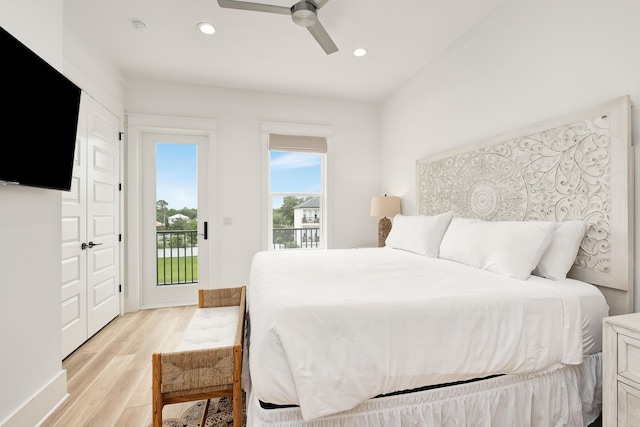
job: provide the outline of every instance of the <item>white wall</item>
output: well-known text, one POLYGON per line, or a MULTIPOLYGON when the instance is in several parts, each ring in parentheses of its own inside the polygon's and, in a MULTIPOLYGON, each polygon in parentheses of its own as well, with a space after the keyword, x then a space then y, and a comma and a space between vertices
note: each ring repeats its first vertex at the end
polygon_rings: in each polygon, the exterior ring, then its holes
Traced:
MULTIPOLYGON (((459 146, 476 142, 550 118, 578 111, 627 94, 637 103, 640 99, 640 26, 637 21, 640 14, 640 3, 636 0, 538 0, 506 0, 494 13, 452 45, 437 59, 392 94, 381 106, 382 181, 387 192, 402 196, 403 212, 416 213, 415 161, 420 158, 459 146)), ((640 141, 640 119, 638 108, 632 110, 633 140, 640 141)), ((640 249, 636 235, 636 276, 640 268, 640 249)), ((636 209, 636 233, 640 232, 640 209, 636 209)), ((640 310, 640 292, 635 292, 635 309, 640 310)), ((640 185, 636 174, 636 200, 640 200, 640 185)))
MULTIPOLYGON (((60 343, 61 307, 51 301, 60 301, 61 215, 61 195, 60 191, 13 186, 0 186, 0 341, 2 348, 0 354, 0 426, 35 426, 66 394, 66 374, 62 371, 60 343)), ((0 25, 58 69, 62 69, 62 0, 10 0, 0 2, 0 25), (33 28, 40 28, 39 32, 33 32, 33 28)), ((19 141, 4 141, 6 145, 19 141)), ((12 126, 10 122, 2 126, 12 126)))
MULTIPOLYGON (((3 350, 0 355, 0 427, 36 425, 66 397, 67 387, 66 371, 62 370, 61 351, 60 261, 61 257, 61 195, 59 191, 24 187, 0 186, 0 326, 0 340, 3 350)), ((0 25, 19 39, 84 90, 120 117, 124 117, 124 90, 120 76, 112 65, 99 58, 63 27, 63 0, 3 0, 0 4, 0 25)))
POLYGON ((121 119, 122 124, 124 121, 124 101, 125 97, 124 78, 119 70, 110 62, 93 49, 86 45, 65 23, 63 27, 64 63, 64 74, 85 92, 121 119))
MULTIPOLYGON (((248 282, 251 259, 256 252, 262 249, 263 218, 262 210, 261 121, 331 126, 334 134, 329 140, 327 159, 328 176, 327 191, 329 209, 327 223, 333 248, 344 248, 376 244, 376 219, 369 216, 371 196, 380 194, 379 171, 380 166, 377 107, 373 104, 261 92, 141 81, 128 82, 126 105, 128 113, 207 118, 217 120, 217 190, 217 223, 209 225, 216 227, 217 247, 218 283, 213 286, 226 286, 248 282), (232 226, 223 226, 221 220, 226 217, 232 218, 232 226)), ((128 233, 136 232, 129 228, 128 233)))

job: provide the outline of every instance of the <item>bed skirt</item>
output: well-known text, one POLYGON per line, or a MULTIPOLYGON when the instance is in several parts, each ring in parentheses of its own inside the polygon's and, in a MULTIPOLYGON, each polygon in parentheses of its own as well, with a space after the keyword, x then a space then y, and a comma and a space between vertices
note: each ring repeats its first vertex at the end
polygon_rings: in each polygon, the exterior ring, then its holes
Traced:
POLYGON ((401 426, 458 427, 519 426, 543 427, 558 426, 585 427, 592 423, 598 416, 601 410, 601 352, 585 357, 582 365, 557 365, 545 371, 526 375, 509 375, 473 382, 398 395, 375 398, 361 404, 351 410, 305 422, 298 407, 271 409, 263 409, 255 396, 250 393, 247 400, 247 427, 388 427, 401 426))

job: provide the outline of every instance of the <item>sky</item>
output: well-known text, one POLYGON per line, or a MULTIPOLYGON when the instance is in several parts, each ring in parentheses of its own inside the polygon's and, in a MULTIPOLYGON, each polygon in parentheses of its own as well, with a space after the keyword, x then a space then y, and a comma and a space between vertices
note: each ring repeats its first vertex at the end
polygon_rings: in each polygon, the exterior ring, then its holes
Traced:
POLYGON ((168 208, 179 210, 185 207, 190 208, 197 208, 197 146, 193 144, 158 143, 156 146, 156 200, 165 200, 168 204, 168 208))
MULTIPOLYGON (((272 193, 317 193, 321 192, 321 154, 316 153, 288 152, 270 151, 270 163, 271 173, 270 184, 272 193)), ((272 208, 276 209, 282 206, 283 200, 283 196, 274 196, 272 200, 272 208)))
POLYGON ((321 154, 316 153, 286 152, 271 151, 271 192, 317 193, 321 192, 321 154))
MULTIPOLYGON (((197 208, 197 148, 194 144, 157 143, 156 148, 156 199, 167 201, 169 209, 197 208)), ((315 153, 285 152, 271 151, 271 192, 284 193, 321 193, 321 154, 315 153)), ((274 198, 274 207, 281 206, 282 197, 274 198)))

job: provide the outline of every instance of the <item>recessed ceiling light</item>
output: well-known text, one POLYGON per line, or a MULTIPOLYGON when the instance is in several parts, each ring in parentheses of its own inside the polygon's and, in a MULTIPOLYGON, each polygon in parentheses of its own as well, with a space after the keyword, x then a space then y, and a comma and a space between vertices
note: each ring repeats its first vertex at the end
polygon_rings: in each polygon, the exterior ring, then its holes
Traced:
POLYGON ((197 26, 197 27, 202 33, 210 35, 215 33, 215 29, 212 24, 205 22, 200 22, 197 26))
POLYGON ((131 22, 132 26, 137 30, 142 30, 146 28, 146 24, 142 21, 138 19, 132 19, 131 22))
POLYGON ((358 48, 354 50, 353 54, 357 57, 361 57, 365 55, 366 55, 367 51, 363 48, 358 48))

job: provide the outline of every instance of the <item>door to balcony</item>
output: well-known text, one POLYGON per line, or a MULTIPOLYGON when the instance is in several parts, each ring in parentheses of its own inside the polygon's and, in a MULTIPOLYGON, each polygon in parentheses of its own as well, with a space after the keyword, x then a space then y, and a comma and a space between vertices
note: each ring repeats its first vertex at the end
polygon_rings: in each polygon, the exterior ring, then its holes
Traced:
POLYGON ((197 288, 209 288, 208 276, 209 225, 208 174, 208 138, 203 135, 173 133, 144 132, 142 136, 142 233, 142 306, 146 308, 177 305, 194 304, 197 300, 197 288))

